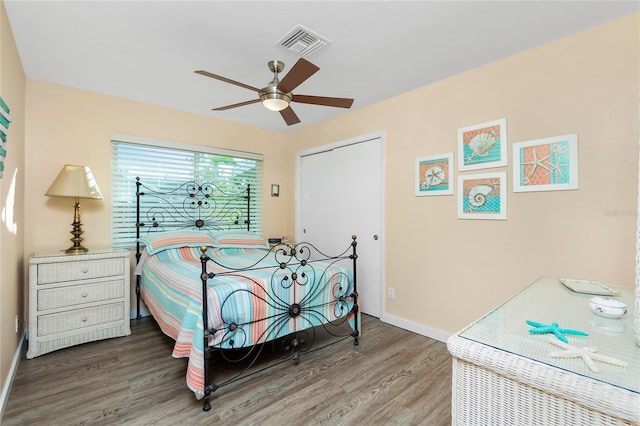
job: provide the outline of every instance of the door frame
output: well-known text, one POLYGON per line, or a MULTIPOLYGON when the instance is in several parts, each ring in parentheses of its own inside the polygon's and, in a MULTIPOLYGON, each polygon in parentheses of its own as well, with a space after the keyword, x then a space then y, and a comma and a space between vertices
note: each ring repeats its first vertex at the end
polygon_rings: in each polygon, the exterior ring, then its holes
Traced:
POLYGON ((380 297, 380 319, 386 316, 385 306, 386 272, 385 235, 386 225, 384 213, 385 211, 385 165, 386 161, 385 156, 385 134, 383 130, 347 139, 309 148, 295 153, 295 222, 294 226, 295 232, 295 241, 302 241, 301 217, 302 201, 301 187, 302 173, 301 167, 302 157, 323 152, 350 145, 367 142, 376 139, 380 139, 382 152, 380 168, 381 166, 381 201, 379 214, 381 219, 381 228, 380 233, 382 242, 381 246, 380 283, 380 287, 378 290, 380 297))

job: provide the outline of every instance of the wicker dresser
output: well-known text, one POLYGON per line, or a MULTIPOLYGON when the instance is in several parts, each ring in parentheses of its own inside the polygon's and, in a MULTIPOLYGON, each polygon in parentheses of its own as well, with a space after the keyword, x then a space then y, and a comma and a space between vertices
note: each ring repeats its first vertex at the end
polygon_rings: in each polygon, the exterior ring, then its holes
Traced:
POLYGON ((63 348, 87 342, 126 335, 130 335, 130 256, 128 251, 120 250, 105 250, 73 255, 58 254, 48 255, 33 255, 29 261, 29 340, 27 359, 63 348))
POLYGON ((616 288, 623 293, 617 297, 625 302, 629 311, 620 319, 608 319, 594 315, 587 305, 591 295, 574 293, 563 286, 557 278, 542 277, 508 301, 451 337, 447 343, 453 358, 452 397, 452 424, 475 425, 627 424, 640 425, 640 348, 634 340, 634 297, 632 288, 616 288), (552 358, 549 353, 563 350, 549 342, 557 337, 550 334, 530 334, 526 319, 545 324, 558 323, 560 327, 586 331, 590 336, 567 335, 570 345, 581 347, 598 347, 598 353, 628 362, 627 368, 595 361, 598 372, 591 371, 581 358, 552 358))

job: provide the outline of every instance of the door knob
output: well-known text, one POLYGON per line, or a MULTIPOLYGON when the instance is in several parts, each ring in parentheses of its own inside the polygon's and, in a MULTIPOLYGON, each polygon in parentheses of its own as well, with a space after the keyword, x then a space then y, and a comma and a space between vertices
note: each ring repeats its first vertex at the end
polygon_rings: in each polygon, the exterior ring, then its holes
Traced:
POLYGON ((373 236, 374 240, 378 240, 378 238, 379 238, 377 234, 376 234, 373 236))

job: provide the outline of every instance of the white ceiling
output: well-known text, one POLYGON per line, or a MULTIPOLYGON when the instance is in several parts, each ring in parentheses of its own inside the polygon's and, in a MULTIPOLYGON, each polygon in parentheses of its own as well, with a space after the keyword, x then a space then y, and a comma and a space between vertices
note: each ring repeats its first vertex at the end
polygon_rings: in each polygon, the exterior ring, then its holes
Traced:
POLYGON ((177 1, 53 1, 3 0, 27 78, 49 82, 246 124, 283 131, 295 129, 346 113, 346 109, 293 103, 293 108, 302 122, 288 128, 278 113, 267 110, 258 103, 215 113, 212 108, 254 99, 255 92, 196 74, 194 70, 202 69, 259 88, 273 79, 266 62, 275 58, 286 63, 282 78, 299 57, 276 44, 298 23, 330 40, 330 45, 305 58, 321 68, 318 72, 293 91, 297 94, 355 98, 352 109, 360 108, 482 65, 640 10, 639 1, 177 1))

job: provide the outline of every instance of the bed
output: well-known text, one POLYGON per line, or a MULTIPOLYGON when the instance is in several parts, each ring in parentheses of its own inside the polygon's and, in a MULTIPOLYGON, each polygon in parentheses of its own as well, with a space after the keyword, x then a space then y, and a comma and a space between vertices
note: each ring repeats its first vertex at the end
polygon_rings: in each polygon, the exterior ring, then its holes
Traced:
POLYGON ((263 236, 252 231, 251 187, 233 188, 189 182, 158 190, 145 185, 136 179, 136 218, 137 248, 136 286, 138 318, 142 299, 164 333, 175 341, 172 356, 187 359, 186 384, 198 399, 203 399, 203 410, 211 410, 210 395, 216 390, 285 362, 297 361, 306 353, 332 345, 341 340, 352 339, 355 346, 359 345, 360 319, 356 281, 357 239, 353 236, 346 242, 344 251, 335 255, 327 255, 310 243, 269 243, 263 236))

